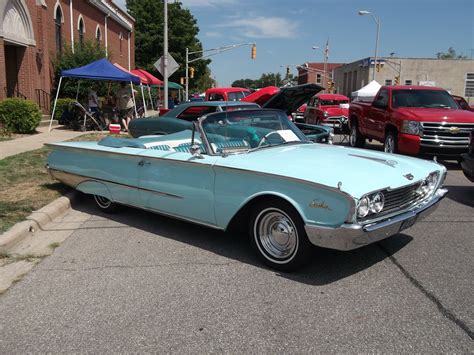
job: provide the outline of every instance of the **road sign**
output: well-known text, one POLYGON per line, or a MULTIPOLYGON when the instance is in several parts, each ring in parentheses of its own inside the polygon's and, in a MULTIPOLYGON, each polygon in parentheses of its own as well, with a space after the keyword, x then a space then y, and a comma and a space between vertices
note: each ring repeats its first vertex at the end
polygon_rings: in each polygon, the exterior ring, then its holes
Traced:
MULTIPOLYGON (((179 65, 172 56, 168 53, 168 77, 172 75, 179 67, 179 65)), ((154 67, 163 75, 164 71, 163 64, 163 56, 162 56, 154 63, 154 67)))

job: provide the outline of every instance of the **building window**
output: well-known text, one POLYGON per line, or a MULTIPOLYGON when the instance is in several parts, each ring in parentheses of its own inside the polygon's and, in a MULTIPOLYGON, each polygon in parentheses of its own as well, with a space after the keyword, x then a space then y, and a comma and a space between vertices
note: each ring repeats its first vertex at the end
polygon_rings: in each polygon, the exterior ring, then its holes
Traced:
POLYGON ((83 17, 80 17, 78 25, 78 29, 79 41, 80 45, 82 45, 84 40, 84 34, 85 30, 84 26, 84 22, 82 18, 83 17))
POLYGON ((58 6, 56 10, 55 17, 55 31, 56 47, 57 51, 61 56, 62 50, 62 12, 60 7, 58 6))
POLYGON ((321 77, 322 77, 320 73, 317 73, 316 78, 316 83, 320 84, 321 82, 321 77))
POLYGON ((390 79, 386 79, 385 82, 385 86, 391 86, 392 84, 392 80, 390 79))
POLYGON ((474 97, 474 73, 466 73, 465 88, 465 97, 474 97))
POLYGON ((100 37, 102 37, 101 32, 99 25, 97 25, 96 34, 96 38, 95 36, 97 44, 100 44, 102 38, 100 37))
POLYGON ((412 80, 405 80, 405 85, 410 86, 412 85, 412 80))

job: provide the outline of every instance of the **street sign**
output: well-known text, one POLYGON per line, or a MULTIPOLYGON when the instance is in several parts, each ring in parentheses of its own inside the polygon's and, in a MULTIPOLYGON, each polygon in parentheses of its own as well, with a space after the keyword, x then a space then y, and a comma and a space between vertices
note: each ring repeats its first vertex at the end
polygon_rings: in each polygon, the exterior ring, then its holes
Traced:
MULTIPOLYGON (((179 65, 172 56, 168 53, 168 77, 172 75, 179 67, 179 65)), ((154 67, 163 75, 164 71, 163 64, 163 56, 162 56, 154 63, 154 67)))

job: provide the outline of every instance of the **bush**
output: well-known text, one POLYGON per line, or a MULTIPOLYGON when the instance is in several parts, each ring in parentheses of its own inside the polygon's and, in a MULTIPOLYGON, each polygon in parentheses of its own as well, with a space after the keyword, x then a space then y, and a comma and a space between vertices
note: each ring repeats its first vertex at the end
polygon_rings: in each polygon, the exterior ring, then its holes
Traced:
POLYGON ((41 112, 36 104, 31 101, 18 98, 10 98, 0 102, 0 125, 5 131, 13 133, 32 133, 39 124, 42 116, 41 112))
MULTIPOLYGON (((56 108, 55 114, 54 115, 54 119, 60 121, 64 111, 67 111, 69 104, 76 101, 75 99, 67 98, 58 98, 56 108)), ((54 100, 51 105, 52 108, 54 104, 54 100)), ((58 123, 62 124, 64 123, 60 122, 58 123)))

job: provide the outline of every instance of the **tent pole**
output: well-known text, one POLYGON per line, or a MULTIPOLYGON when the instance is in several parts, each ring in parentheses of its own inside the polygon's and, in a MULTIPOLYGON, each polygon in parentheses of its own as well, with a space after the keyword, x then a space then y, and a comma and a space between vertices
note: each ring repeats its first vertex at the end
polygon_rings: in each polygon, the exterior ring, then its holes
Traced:
POLYGON ((152 109, 153 111, 154 109, 153 101, 152 99, 150 87, 151 86, 147 85, 148 91, 149 96, 152 109))
POLYGON ((134 93, 133 84, 131 80, 130 82, 130 86, 131 88, 133 101, 134 105, 135 116, 137 119, 138 115, 136 106, 136 102, 134 93))
POLYGON ((146 118, 147 112, 146 104, 145 99, 145 94, 144 96, 143 86, 141 82, 140 84, 142 96, 142 99, 144 107, 144 114, 146 118))
POLYGON ((76 101, 78 101, 79 91, 80 85, 80 81, 79 79, 78 83, 76 95, 76 101))
POLYGON ((57 90, 55 99, 53 109, 51 116, 50 123, 48 131, 49 132, 51 131, 52 123, 53 121, 56 108, 58 97, 63 77, 61 75, 59 82, 58 88, 57 90))

